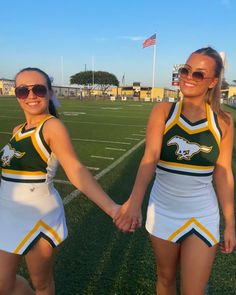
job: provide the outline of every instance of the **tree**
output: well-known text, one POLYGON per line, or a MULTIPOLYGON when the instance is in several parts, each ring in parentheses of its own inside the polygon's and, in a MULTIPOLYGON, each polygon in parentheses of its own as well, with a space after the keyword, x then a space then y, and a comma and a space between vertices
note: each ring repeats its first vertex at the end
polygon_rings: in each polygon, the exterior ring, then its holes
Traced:
POLYGON ((111 86, 119 86, 119 82, 115 75, 108 72, 100 71, 94 71, 96 72, 88 71, 84 71, 73 75, 70 78, 70 83, 73 84, 77 84, 81 86, 86 86, 91 89, 92 85, 94 84, 97 88, 101 89, 103 93, 111 86))
POLYGON ((228 89, 229 85, 229 84, 224 77, 222 80, 221 89, 228 89))

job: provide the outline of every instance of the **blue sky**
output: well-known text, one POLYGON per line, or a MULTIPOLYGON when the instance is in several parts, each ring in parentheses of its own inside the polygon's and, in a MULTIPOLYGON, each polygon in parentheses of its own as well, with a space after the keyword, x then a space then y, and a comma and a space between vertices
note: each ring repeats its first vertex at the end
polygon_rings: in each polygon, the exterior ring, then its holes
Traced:
POLYGON ((0 77, 12 79, 19 70, 27 66, 32 66, 41 68, 54 78, 54 85, 69 85, 69 77, 78 72, 92 69, 94 63, 94 70, 101 70, 114 73, 121 82, 124 72, 126 85, 138 81, 143 85, 152 85, 153 46, 142 49, 142 42, 156 32, 157 38, 156 73, 155 87, 171 87, 171 81, 173 65, 183 63, 192 51, 208 45, 226 53, 227 63, 225 77, 230 84, 236 77, 236 0, 180 0, 176 1, 166 0, 123 0, 117 1, 109 0, 93 0, 89 1, 71 0, 64 1, 44 0, 37 1, 27 0, 13 0, 1 2, 0 33, 0 77))

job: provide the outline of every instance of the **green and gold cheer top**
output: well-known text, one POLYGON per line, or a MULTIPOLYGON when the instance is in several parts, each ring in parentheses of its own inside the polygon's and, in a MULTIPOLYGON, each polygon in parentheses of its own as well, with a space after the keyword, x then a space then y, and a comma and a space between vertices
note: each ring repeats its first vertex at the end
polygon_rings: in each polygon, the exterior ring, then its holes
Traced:
POLYGON ((0 157, 1 155, 2 180, 11 182, 28 183, 35 183, 50 182, 55 175, 58 166, 58 162, 55 156, 51 151, 49 147, 44 140, 42 132, 42 128, 45 122, 53 116, 50 115, 45 118, 35 127, 27 130, 25 129, 26 123, 21 126, 13 136, 8 144, 1 149, 0 157))
POLYGON ((209 104, 206 103, 206 118, 193 123, 188 120, 181 112, 182 108, 182 101, 173 104, 166 122, 160 159, 156 168, 167 172, 184 175, 201 176, 208 176, 212 175, 219 153, 219 149, 222 133, 218 124, 217 115, 212 110, 209 104))

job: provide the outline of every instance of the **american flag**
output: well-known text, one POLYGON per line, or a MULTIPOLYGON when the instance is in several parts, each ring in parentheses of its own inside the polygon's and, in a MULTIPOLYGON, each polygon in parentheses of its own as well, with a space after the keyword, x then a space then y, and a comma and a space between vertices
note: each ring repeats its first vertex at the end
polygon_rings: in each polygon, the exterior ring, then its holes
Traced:
POLYGON ((153 35, 147 39, 143 42, 143 48, 153 45, 157 44, 156 43, 156 34, 153 35))

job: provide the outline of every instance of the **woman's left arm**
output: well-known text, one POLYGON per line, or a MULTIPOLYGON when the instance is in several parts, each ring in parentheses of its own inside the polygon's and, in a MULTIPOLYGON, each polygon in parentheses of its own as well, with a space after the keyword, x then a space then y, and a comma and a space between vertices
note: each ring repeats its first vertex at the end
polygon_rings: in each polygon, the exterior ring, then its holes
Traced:
POLYGON ((120 206, 115 203, 103 190, 87 168, 84 166, 78 158, 72 145, 71 140, 69 134, 67 130, 60 120, 56 119, 49 119, 45 124, 43 131, 44 137, 51 149, 56 155, 68 178, 73 185, 82 192, 92 201, 98 206, 106 213, 113 218, 120 206))
POLYGON ((234 127, 234 123, 232 118, 230 116, 230 124, 227 125, 223 122, 220 123, 223 135, 220 146, 220 153, 214 171, 213 178, 216 190, 217 195, 224 217, 225 222, 224 237, 224 241, 220 244, 220 248, 222 253, 231 253, 234 248, 236 243, 235 232, 235 226, 234 203, 234 179, 232 169, 232 153, 233 149, 234 127))

